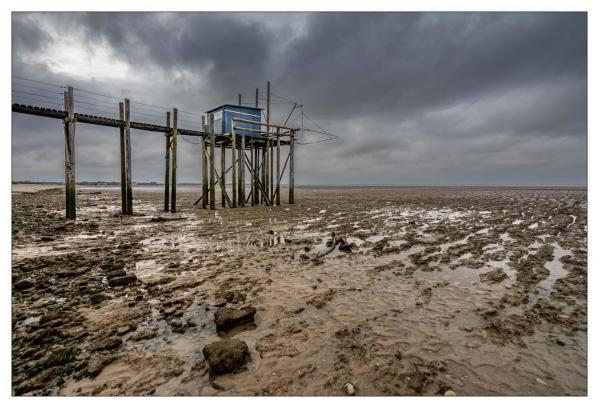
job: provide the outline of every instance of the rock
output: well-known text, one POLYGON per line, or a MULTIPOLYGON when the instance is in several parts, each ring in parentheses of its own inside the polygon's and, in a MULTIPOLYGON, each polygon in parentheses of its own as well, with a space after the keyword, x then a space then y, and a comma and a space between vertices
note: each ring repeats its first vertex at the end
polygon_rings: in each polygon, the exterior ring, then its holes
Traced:
POLYGON ((109 280, 116 277, 125 276, 126 274, 125 270, 121 269, 115 269, 117 270, 113 270, 107 273, 107 279, 109 279, 109 280))
POLYGON ((90 301, 94 304, 98 304, 109 298, 105 295, 101 293, 95 293, 97 294, 93 294, 90 298, 90 301))
POLYGON ((40 239, 40 241, 45 242, 50 242, 55 240, 55 238, 48 236, 41 236, 40 239))
POLYGON ((211 372, 216 375, 237 371, 244 367, 249 358, 249 351, 246 342, 232 338, 218 341, 207 345, 203 348, 203 354, 209 365, 211 372))
POLYGON ((343 388, 346 394, 351 396, 355 395, 355 387, 350 383, 346 383, 343 388))
POLYGON ((497 268, 489 272, 481 274, 479 276, 480 281, 493 284, 494 283, 499 283, 508 278, 508 275, 501 268, 497 268))
POLYGON ((557 340, 556 338, 556 344, 561 345, 559 346, 564 346, 567 344, 564 341, 558 338, 557 340))
POLYGON ((31 280, 27 279, 23 279, 18 281, 14 284, 14 288, 17 290, 25 290, 30 288, 34 286, 34 282, 31 280))
POLYGON ((122 327, 117 328, 116 333, 118 335, 123 335, 127 333, 132 329, 130 326, 126 325, 124 326, 120 326, 122 327))
POLYGON ((429 303, 432 297, 432 288, 428 287, 423 290, 419 296, 416 301, 416 306, 421 306, 429 303))
POLYGON ((447 390, 444 394, 444 396, 456 396, 457 394, 452 390, 447 390))
POLYGON ((124 286, 128 285, 137 281, 137 277, 134 275, 128 275, 115 277, 109 280, 108 282, 111 287, 120 286, 124 286))
POLYGON ((116 360, 117 356, 115 355, 111 355, 107 356, 102 356, 91 359, 88 363, 88 366, 86 370, 88 375, 93 378, 97 376, 105 367, 111 363, 116 360))
POLYGON ((187 323, 182 322, 179 320, 172 320, 170 323, 173 332, 176 333, 184 333, 187 329, 187 323))
POLYGON ((60 271, 56 273, 56 276, 60 278, 66 278, 78 276, 83 274, 85 272, 81 272, 78 270, 74 270, 76 271, 60 271))
POLYGON ((468 325, 464 325, 466 326, 463 326, 463 329, 468 332, 472 332, 473 330, 474 329, 470 326, 468 325))
POLYGON ((172 315, 176 313, 178 311, 178 307, 176 306, 169 306, 163 310, 163 314, 166 316, 172 315))
POLYGON ((253 322, 253 318, 257 310, 252 306, 248 306, 238 309, 229 308, 227 307, 223 307, 218 310, 215 315, 215 321, 217 330, 226 330, 244 323, 253 322))
POLYGON ((114 337, 109 337, 102 340, 93 345, 92 348, 93 351, 106 350, 111 350, 117 348, 121 346, 122 342, 121 338, 117 336, 112 336, 114 337))
POLYGON ((139 330, 133 334, 130 338, 133 341, 137 341, 141 340, 150 339, 156 336, 157 332, 148 328, 144 328, 146 329, 139 330))

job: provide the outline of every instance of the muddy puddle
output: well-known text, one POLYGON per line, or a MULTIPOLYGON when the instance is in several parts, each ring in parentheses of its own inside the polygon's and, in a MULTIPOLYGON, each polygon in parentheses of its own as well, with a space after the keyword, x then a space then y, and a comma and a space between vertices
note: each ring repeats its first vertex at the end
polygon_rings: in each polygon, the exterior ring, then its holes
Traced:
POLYGON ((62 216, 64 198, 60 189, 13 195, 12 342, 13 394, 56 395, 344 395, 344 385, 351 382, 357 395, 445 395, 449 390, 459 395, 585 395, 587 391, 587 196, 585 190, 413 188, 365 189, 297 189, 298 204, 208 211, 192 207, 199 192, 182 189, 178 198, 179 214, 162 214, 162 191, 139 189, 134 192, 134 217, 120 216, 119 190, 86 188, 78 193, 78 221, 66 222, 62 216), (237 339, 247 343, 249 358, 240 371, 214 376, 202 352, 206 345, 224 339, 237 339), (256 308, 251 320, 225 330, 217 329, 215 315, 223 308, 238 310, 256 308))

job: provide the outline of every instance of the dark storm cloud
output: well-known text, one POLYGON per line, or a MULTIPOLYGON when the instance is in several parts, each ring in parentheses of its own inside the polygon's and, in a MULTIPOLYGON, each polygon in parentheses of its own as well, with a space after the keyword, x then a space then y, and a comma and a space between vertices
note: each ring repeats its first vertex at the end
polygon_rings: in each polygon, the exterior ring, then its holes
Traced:
MULTIPOLYGON (((298 152, 298 182, 302 184, 586 184, 587 90, 587 21, 585 13, 317 13, 313 14, 245 13, 54 13, 50 14, 13 14, 13 74, 61 83, 74 83, 80 87, 199 112, 220 104, 235 102, 240 91, 246 102, 253 101, 254 88, 271 79, 274 93, 303 103, 308 117, 342 138, 334 142, 301 146, 298 152), (84 76, 68 67, 57 68, 58 54, 39 57, 45 49, 68 47, 65 38, 75 39, 82 53, 105 48, 110 51, 109 62, 114 61, 114 76, 108 79, 111 69, 84 76), (129 67, 126 75, 118 76, 118 62, 129 67)), ((42 176, 61 179, 61 135, 45 120, 13 116, 13 179, 41 178, 42 174, 25 164, 26 160, 55 160, 42 176)), ((118 179, 115 168, 116 146, 106 141, 106 129, 83 128, 78 139, 79 179, 118 179)), ((162 139, 142 132, 134 142, 134 179, 147 181, 161 179, 162 139)), ((197 146, 183 143, 180 168, 182 181, 198 181, 197 146)), ((274 120, 285 120, 289 105, 275 104, 274 120)), ((306 133, 303 142, 321 139, 322 135, 306 133)), ((316 125, 305 117, 305 128, 317 129, 316 125)), ((300 116, 293 115, 292 125, 300 126, 300 116)))

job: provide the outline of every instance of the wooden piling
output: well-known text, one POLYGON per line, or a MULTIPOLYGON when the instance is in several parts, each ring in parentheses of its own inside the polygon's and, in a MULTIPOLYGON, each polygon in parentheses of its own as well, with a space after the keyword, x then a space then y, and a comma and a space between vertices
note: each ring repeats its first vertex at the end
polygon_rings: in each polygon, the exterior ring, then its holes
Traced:
MULTIPOLYGON (((169 199, 170 191, 169 187, 170 183, 170 161, 171 157, 170 153, 171 145, 171 136, 168 130, 165 134, 165 178, 164 185, 165 183, 164 198, 164 211, 167 212, 169 211, 169 199)), ((170 112, 166 112, 166 127, 170 129, 170 112)))
POLYGON ((256 88, 255 97, 255 108, 258 108, 259 104, 259 88, 256 88))
POLYGON ((127 195, 126 199, 127 203, 127 215, 133 215, 132 196, 132 170, 131 149, 130 126, 130 101, 126 98, 124 103, 125 115, 125 136, 126 166, 126 191, 127 195))
MULTIPOLYGON (((203 136, 201 139, 202 153, 202 206, 205 210, 208 205, 208 192, 209 188, 208 183, 208 169, 207 156, 206 158, 207 152, 207 143, 203 136)), ((206 119, 204 115, 202 117, 202 132, 206 133, 206 119)))
MULTIPOLYGON (((126 156, 125 135, 124 126, 119 126, 120 140, 120 172, 121 180, 120 185, 121 189, 122 211, 123 216, 127 214, 127 197, 126 174, 126 156)), ((123 102, 119 102, 119 117, 121 121, 125 122, 124 104, 123 102)))
POLYGON ((215 164, 214 162, 215 144, 214 121, 214 116, 211 112, 210 117, 210 155, 209 159, 210 163, 210 208, 212 210, 216 210, 215 197, 215 179, 214 168, 215 164))
POLYGON ((171 207, 170 209, 171 213, 176 213, 176 197, 177 157, 177 144, 178 122, 178 112, 177 108, 173 108, 173 131, 171 145, 172 166, 171 173, 171 207))
MULTIPOLYGON (((232 190, 232 207, 235 208, 237 207, 237 201, 238 196, 237 185, 237 170, 238 170, 236 142, 236 134, 234 122, 232 122, 231 127, 231 150, 232 178, 231 182, 232 190)), ((241 100, 241 94, 240 97, 241 100)))
POLYGON ((276 198, 276 205, 279 206, 281 205, 280 198, 280 128, 277 128, 276 143, 277 143, 276 152, 276 192, 275 190, 276 198))
POLYGON ((267 90, 266 123, 266 139, 265 148, 266 152, 264 156, 266 160, 262 163, 265 175, 263 184, 264 188, 270 202, 271 197, 271 193, 269 189, 271 185, 269 179, 271 176, 269 173, 270 165, 269 165, 271 153, 270 152, 270 104, 271 88, 270 81, 267 81, 267 90))
POLYGON ((250 169, 250 202, 251 206, 254 206, 254 181, 251 175, 251 172, 254 167, 254 141, 250 140, 249 152, 250 154, 249 159, 250 165, 249 163, 250 169))
POLYGON ((259 148, 257 144, 255 142, 254 145, 254 167, 253 171, 254 177, 253 175, 252 180, 254 183, 254 205, 259 205, 260 203, 260 193, 258 190, 258 176, 259 162, 260 158, 258 155, 259 148))
POLYGON ((294 149, 295 133, 293 130, 290 135, 290 143, 289 150, 290 148, 289 165, 289 204, 295 204, 294 197, 294 149))
POLYGON ((266 185, 266 178, 265 167, 266 159, 265 161, 266 155, 266 145, 264 144, 261 149, 261 178, 260 183, 262 186, 260 197, 260 204, 264 204, 264 193, 265 195, 264 189, 266 185))
POLYGON ((64 93, 64 103, 67 116, 64 121, 65 139, 65 169, 66 217, 69 219, 76 219, 76 196, 75 173, 75 128, 74 105, 74 100, 73 87, 69 86, 64 93))
POLYGON ((240 173, 240 180, 238 181, 240 189, 240 195, 239 193, 240 198, 239 202, 241 207, 245 207, 246 200, 245 191, 245 160, 246 156, 245 141, 245 133, 242 133, 241 138, 241 149, 239 161, 240 167, 239 165, 240 173))
POLYGON ((274 144, 273 146, 274 139, 269 140, 269 152, 270 150, 269 156, 270 160, 269 161, 270 166, 269 171, 269 184, 270 182, 269 189, 270 194, 269 197, 271 203, 274 203, 274 195, 275 193, 273 188, 274 182, 274 163, 275 159, 274 154, 274 144))
POLYGON ((226 151, 224 143, 223 143, 221 139, 221 156, 220 154, 221 162, 221 172, 220 183, 219 183, 221 190, 221 205, 223 208, 226 207, 226 197, 225 199, 226 193, 226 181, 225 174, 226 162, 225 164, 226 156, 226 151))

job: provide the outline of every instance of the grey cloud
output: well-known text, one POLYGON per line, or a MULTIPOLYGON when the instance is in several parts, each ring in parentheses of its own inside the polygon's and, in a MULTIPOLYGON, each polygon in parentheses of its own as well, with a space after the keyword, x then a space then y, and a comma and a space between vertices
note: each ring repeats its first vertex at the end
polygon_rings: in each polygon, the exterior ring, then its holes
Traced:
MULTIPOLYGON (((298 146, 298 182, 313 184, 586 184, 587 114, 587 20, 586 13, 165 13, 14 13, 13 18, 13 73, 54 83, 74 83, 69 73, 52 73, 48 60, 33 64, 23 56, 43 50, 52 40, 44 31, 44 26, 73 35, 90 50, 102 43, 148 82, 142 85, 122 79, 109 82, 94 78, 77 78, 75 85, 121 97, 198 112, 235 100, 240 91, 246 102, 253 102, 255 86, 260 86, 263 97, 265 80, 272 80, 274 93, 304 103, 306 115, 342 138, 330 143, 298 146)), ((48 177, 61 178, 62 145, 60 129, 45 120, 13 114, 13 175, 14 179, 48 177), (29 167, 24 163, 32 160, 53 162, 29 167)), ((110 130, 81 128, 78 149, 81 166, 78 179, 118 178, 114 165, 116 148, 110 130)), ((163 137, 136 131, 134 141, 134 180, 161 181, 163 137)), ((180 172, 181 181, 199 181, 196 146, 181 142, 180 172)), ((274 120, 285 120, 289 105, 274 104, 274 120)), ((300 142, 316 141, 325 136, 308 133, 300 142)), ((305 126, 315 130, 315 125, 306 119, 305 126)), ((300 115, 291 124, 300 126, 300 115)))

